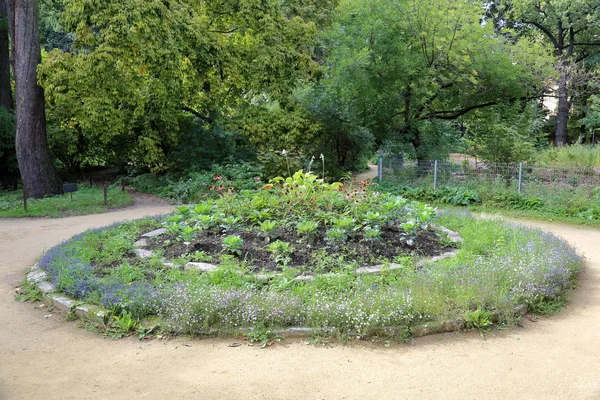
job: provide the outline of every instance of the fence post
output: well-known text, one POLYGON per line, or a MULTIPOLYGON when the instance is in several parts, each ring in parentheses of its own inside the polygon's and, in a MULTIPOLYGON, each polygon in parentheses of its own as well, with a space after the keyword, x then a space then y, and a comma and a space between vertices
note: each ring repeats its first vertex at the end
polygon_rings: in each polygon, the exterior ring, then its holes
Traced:
POLYGON ((521 194, 522 186, 522 178, 523 164, 521 161, 519 164, 518 187, 518 192, 519 196, 521 194))
POLYGON ((28 210, 27 205, 27 194, 24 188, 23 190, 23 201, 24 207, 24 211, 26 214, 28 210))
POLYGON ((380 183, 382 182, 383 174, 383 151, 381 150, 379 150, 378 165, 378 178, 380 183))
POLYGON ((435 160, 434 163, 434 191, 437 190, 437 180, 438 164, 438 160, 435 160))
POLYGON ((105 207, 107 204, 107 186, 106 182, 104 182, 103 186, 104 202, 105 207))

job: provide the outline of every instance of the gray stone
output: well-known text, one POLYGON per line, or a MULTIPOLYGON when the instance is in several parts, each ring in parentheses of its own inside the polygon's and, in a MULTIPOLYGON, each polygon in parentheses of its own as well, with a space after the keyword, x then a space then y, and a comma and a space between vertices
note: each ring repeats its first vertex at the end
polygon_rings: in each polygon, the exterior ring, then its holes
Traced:
POLYGON ((281 333, 286 337, 306 337, 311 335, 314 331, 315 330, 311 328, 299 327, 293 327, 285 330, 281 333))
POLYGON ((456 250, 454 251, 446 252, 446 253, 426 259, 420 261, 416 263, 417 268, 418 267, 422 267, 427 264, 433 263, 447 258, 454 257, 458 254, 456 250))
POLYGON ((516 306, 514 309, 516 315, 518 316, 522 316, 528 312, 528 307, 526 304, 523 304, 516 306))
POLYGON ((27 280, 30 282, 38 283, 39 282, 45 280, 47 276, 46 272, 45 272, 41 270, 37 270, 30 272, 27 276, 27 280))
POLYGON ((76 307, 74 311, 76 315, 80 318, 86 318, 91 319, 102 320, 106 314, 103 310, 96 306, 84 304, 76 307))
POLYGON ((164 228, 159 228, 161 229, 157 229, 150 232, 148 232, 140 236, 147 238, 163 235, 165 232, 166 234, 166 229, 164 228))
POLYGON ((148 239, 144 238, 142 238, 135 242, 134 245, 137 247, 144 247, 148 245, 148 239))
POLYGON ((388 268, 384 267, 386 266, 382 264, 379 265, 362 267, 358 268, 355 272, 358 274, 368 274, 381 273, 382 271, 400 269, 404 267, 401 264, 391 263, 388 268))
POLYGON ((314 276, 308 275, 302 275, 295 277, 294 280, 299 281, 311 281, 315 279, 314 276))
POLYGON ((203 272, 210 272, 215 270, 219 268, 215 265, 206 263, 196 262, 190 262, 185 265, 184 269, 187 270, 197 270, 203 272))
POLYGON ((435 229, 440 231, 446 233, 452 242, 457 243, 462 243, 464 240, 459 233, 452 231, 445 227, 441 226, 435 226, 435 229))
POLYGON ((47 294, 56 291, 56 289, 54 285, 47 281, 43 281, 38 284, 38 288, 45 294, 47 294))
POLYGON ((433 321, 427 323, 421 324, 414 326, 411 330, 412 336, 417 337, 421 337, 437 333, 443 332, 442 322, 437 321, 433 321))
POLYGON ((282 275, 277 273, 275 274, 255 274, 254 277, 259 280, 270 280, 282 275))
POLYGON ((148 258, 152 257, 153 254, 152 251, 141 249, 134 249, 134 251, 137 255, 138 257, 143 258, 148 258))
POLYGON ((52 296, 51 298, 54 308, 66 314, 68 314, 74 306, 75 304, 73 300, 66 297, 58 296, 52 296))

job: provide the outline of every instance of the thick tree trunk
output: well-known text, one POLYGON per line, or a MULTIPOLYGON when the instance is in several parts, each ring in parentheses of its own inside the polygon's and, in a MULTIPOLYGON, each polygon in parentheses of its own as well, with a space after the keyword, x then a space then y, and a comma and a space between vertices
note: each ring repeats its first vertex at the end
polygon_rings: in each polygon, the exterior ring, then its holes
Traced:
POLYGON ((560 68, 560 77, 558 91, 557 129, 556 127, 555 143, 557 147, 559 147, 567 144, 567 133, 568 135, 567 126, 570 106, 568 99, 568 62, 562 61, 560 68))
POLYGON ((8 17, 6 0, 0 0, 0 106, 9 109, 13 109, 10 75, 9 41, 8 17))
POLYGON ((37 84, 37 73, 36 69, 41 60, 36 4, 36 0, 8 0, 11 27, 14 56, 16 128, 16 152, 24 190, 27 196, 31 197, 40 198, 50 194, 58 194, 62 192, 62 186, 47 145, 45 109, 43 89, 37 84))

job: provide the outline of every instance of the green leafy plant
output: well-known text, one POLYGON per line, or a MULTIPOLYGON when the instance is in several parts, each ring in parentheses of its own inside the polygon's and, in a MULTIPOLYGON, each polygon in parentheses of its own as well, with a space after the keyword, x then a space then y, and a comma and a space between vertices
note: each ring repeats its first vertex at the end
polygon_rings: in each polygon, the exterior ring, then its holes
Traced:
POLYGON ((244 245, 244 240, 240 236, 236 235, 229 235, 222 238, 222 246, 225 251, 236 255, 241 256, 242 252, 242 249, 244 245))
POLYGON ((378 226, 370 227, 372 226, 367 226, 363 229, 364 233, 364 236, 365 240, 369 242, 371 246, 372 247, 374 243, 375 242, 381 239, 381 230, 378 226))
POLYGON ((282 265, 287 266, 291 260, 290 255, 293 251, 293 248, 291 247, 289 242, 285 242, 278 240, 267 246, 267 250, 272 254, 276 263, 282 265))
POLYGON ((32 301, 43 301, 44 295, 37 285, 25 279, 21 286, 21 291, 15 297, 16 300, 21 302, 32 301))
POLYGON ((309 242, 316 236, 319 226, 319 225, 316 221, 306 220, 301 220, 296 226, 297 233, 305 237, 309 242))
POLYGON ((346 232, 339 228, 331 228, 326 231, 325 237, 325 241, 331 245, 332 247, 337 249, 341 244, 345 243, 348 237, 346 232))
POLYGON ((278 226, 278 224, 274 221, 270 220, 266 220, 261 223, 259 229, 260 227, 260 234, 270 241, 271 239, 275 238, 278 226))
POLYGON ((189 245, 196 237, 198 230, 197 228, 190 226, 183 226, 179 231, 178 235, 178 239, 189 245))
POLYGON ((478 307, 475 311, 470 311, 465 313, 464 320, 465 326, 468 328, 473 328, 479 330, 483 337, 483 332, 488 330, 492 327, 493 323, 491 320, 491 312, 478 307))
POLYGON ((245 335, 248 339, 250 345, 259 344, 261 348, 265 348, 272 345, 276 342, 278 342, 283 338, 279 335, 275 335, 272 331, 261 325, 255 327, 245 335))

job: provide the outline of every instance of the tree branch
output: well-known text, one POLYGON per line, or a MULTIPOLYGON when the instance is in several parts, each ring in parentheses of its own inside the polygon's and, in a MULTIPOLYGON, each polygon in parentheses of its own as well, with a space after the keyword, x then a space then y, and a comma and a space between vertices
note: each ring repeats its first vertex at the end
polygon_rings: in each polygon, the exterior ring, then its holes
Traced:
POLYGON ((474 105, 458 110, 436 111, 427 114, 419 119, 435 118, 445 120, 451 120, 456 119, 461 116, 466 114, 472 110, 484 108, 495 105, 507 100, 511 101, 518 100, 525 100, 532 99, 543 96, 543 93, 538 93, 537 95, 531 96, 522 96, 522 97, 496 101, 492 101, 485 103, 474 105))
POLYGON ((486 103, 470 106, 460 110, 438 111, 433 112, 425 115, 422 119, 430 118, 434 118, 446 120, 451 120, 456 119, 461 116, 473 110, 487 107, 496 105, 500 102, 494 101, 486 103), (449 115, 443 115, 447 113, 449 115))
POLYGON ((561 50, 557 40, 555 36, 551 33, 549 29, 538 23, 534 21, 523 21, 523 23, 533 25, 542 31, 552 42, 555 48, 561 50))
POLYGON ((191 108, 186 106, 182 106, 181 109, 184 111, 186 111, 192 114, 196 117, 207 122, 212 124, 215 121, 210 116, 206 116, 201 114, 197 111, 191 108))

